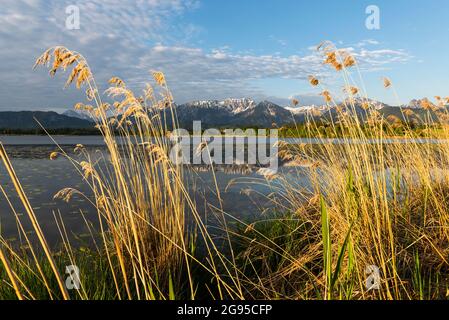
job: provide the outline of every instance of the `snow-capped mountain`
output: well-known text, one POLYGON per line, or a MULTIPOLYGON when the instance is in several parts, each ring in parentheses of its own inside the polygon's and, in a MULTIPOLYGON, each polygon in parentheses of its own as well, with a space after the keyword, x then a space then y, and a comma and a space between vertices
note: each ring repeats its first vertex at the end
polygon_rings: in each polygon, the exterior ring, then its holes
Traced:
POLYGON ((203 100, 190 102, 185 104, 188 107, 194 108, 215 109, 226 110, 234 114, 237 114, 243 112, 256 106, 256 104, 254 100, 248 98, 238 99, 233 98, 229 98, 222 101, 216 100, 203 100))
POLYGON ((447 100, 447 98, 441 99, 438 101, 432 101, 427 98, 422 98, 424 99, 414 99, 409 102, 409 103, 402 106, 403 108, 420 109, 422 108, 423 104, 423 102, 429 102, 433 103, 438 106, 448 106, 449 104, 447 100))
POLYGON ((401 107, 416 109, 421 108, 421 101, 423 100, 419 99, 415 99, 411 100, 408 104, 406 104, 401 107))
POLYGON ((177 105, 177 113, 179 122, 186 128, 190 127, 194 121, 201 121, 204 127, 220 127, 227 126, 231 127, 250 126, 265 126, 272 127, 273 124, 293 123, 294 121, 291 112, 280 106, 268 101, 257 103, 251 99, 246 98, 242 99, 227 99, 222 101, 212 100, 197 101, 179 105, 177 105))
MULTIPOLYGON (((313 112, 326 112, 332 110, 334 107, 334 105, 318 105, 312 104, 314 105, 310 105, 295 107, 288 106, 284 108, 294 114, 308 113, 313 112)), ((337 102, 339 105, 345 104, 347 106, 355 105, 357 107, 361 107, 364 103, 368 103, 370 107, 379 110, 383 108, 388 107, 388 105, 379 101, 367 98, 353 98, 351 99, 347 99, 341 103, 337 102)))
MULTIPOLYGON (((295 107, 289 106, 283 106, 267 101, 257 103, 252 99, 244 98, 242 99, 208 100, 195 101, 178 105, 176 105, 178 121, 181 128, 187 129, 191 129, 194 121, 201 121, 203 128, 220 128, 227 127, 231 128, 242 127, 258 127, 262 128, 281 127, 287 125, 303 123, 311 117, 324 120, 334 118, 338 110, 332 106, 315 104, 295 107)), ((354 106, 357 115, 363 119, 367 116, 367 112, 365 104, 368 103, 371 109, 373 107, 386 117, 392 114, 397 116, 401 116, 401 110, 397 107, 393 107, 379 101, 368 99, 357 99, 340 103, 339 105, 354 106)), ((88 114, 72 110, 64 112, 64 115, 80 119, 92 121, 88 114)), ((419 108, 422 100, 413 100, 407 107, 416 109, 415 112, 420 112, 419 108)), ((161 117, 170 117, 170 113, 162 113, 161 117)))
POLYGON ((84 112, 79 111, 75 110, 67 110, 61 114, 70 117, 81 119, 89 121, 94 122, 90 115, 84 112))
POLYGON ((289 111, 283 107, 280 106, 269 101, 262 101, 254 107, 241 112, 234 122, 235 123, 240 126, 253 126, 264 127, 281 126, 288 123, 294 123, 295 121, 294 115, 289 111))
POLYGON ((372 99, 368 98, 354 97, 356 98, 349 99, 349 98, 344 101, 345 104, 349 106, 353 104, 357 106, 361 106, 364 104, 368 104, 370 108, 374 108, 376 110, 380 110, 386 107, 390 106, 386 104, 377 100, 372 99))
MULTIPOLYGON (((258 127, 263 128, 280 127, 288 125, 304 123, 308 118, 312 117, 318 119, 328 119, 333 117, 337 111, 335 107, 324 104, 295 107, 278 105, 269 101, 264 101, 257 103, 254 100, 245 98, 246 99, 227 99, 222 101, 214 100, 208 100, 198 101, 177 105, 177 112, 179 123, 184 129, 190 129, 194 121, 202 121, 202 128, 213 127, 211 128, 232 127, 258 127)), ((366 117, 366 109, 362 104, 368 102, 370 106, 382 112, 384 111, 388 114, 399 109, 375 100, 367 99, 356 99, 351 101, 351 105, 353 102, 356 109, 356 113, 362 118, 366 117)))
POLYGON ((330 108, 329 106, 325 105, 309 105, 311 106, 292 107, 285 107, 285 109, 294 114, 298 114, 316 111, 320 111, 320 112, 329 110, 330 108))

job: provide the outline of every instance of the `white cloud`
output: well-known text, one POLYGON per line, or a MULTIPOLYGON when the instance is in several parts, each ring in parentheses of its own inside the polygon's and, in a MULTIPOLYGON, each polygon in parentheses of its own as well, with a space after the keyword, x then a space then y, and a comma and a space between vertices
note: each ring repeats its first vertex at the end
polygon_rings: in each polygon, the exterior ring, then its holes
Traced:
POLYGON ((136 63, 149 44, 159 41, 182 41, 183 37, 190 38, 196 29, 191 25, 184 26, 172 22, 186 11, 197 7, 197 0, 132 0, 128 1, 112 0, 81 0, 77 1, 67 0, 2 0, 0 12, 0 42, 2 50, 0 52, 0 94, 2 98, 0 109, 38 109, 64 107, 70 107, 78 100, 82 98, 82 94, 73 90, 62 91, 62 79, 58 81, 51 80, 42 72, 33 72, 31 68, 35 60, 46 48, 57 45, 64 45, 85 55, 101 83, 112 74, 121 73, 125 74, 126 69, 136 63), (66 6, 74 4, 80 7, 80 30, 68 30, 65 26, 67 15, 65 11, 66 6))
MULTIPOLYGON (((81 30, 66 30, 65 25, 65 6, 74 1, 48 0, 3 0, 0 16, 0 42, 2 46, 0 53, 0 94, 3 98, 0 109, 18 109, 70 107, 82 98, 82 94, 73 89, 61 90, 63 83, 62 75, 57 75, 57 80, 52 80, 42 71, 32 72, 31 68, 36 57, 49 46, 64 45, 83 54, 88 60, 101 88, 105 89, 106 82, 113 74, 121 77, 131 85, 139 89, 149 78, 148 70, 153 69, 164 71, 177 101, 196 99, 236 97, 244 96, 263 97, 265 92, 255 83, 260 80, 280 78, 305 81, 310 74, 326 77, 331 75, 329 68, 323 66, 322 59, 313 49, 304 55, 259 55, 252 53, 234 53, 228 45, 212 50, 187 46, 186 41, 202 28, 191 23, 181 24, 178 17, 199 5, 197 0, 135 0, 131 1, 107 0, 76 1, 80 8, 81 30)), ((374 51, 365 47, 375 43, 365 40, 364 45, 347 48, 358 60, 363 71, 384 69, 393 63, 405 63, 412 57, 403 50, 381 49, 378 45, 374 51)))
POLYGON ((355 45, 355 46, 361 48, 359 47, 372 46, 380 45, 380 42, 376 40, 372 39, 366 39, 361 41, 356 44, 355 45))
MULTIPOLYGON (((138 84, 146 81, 145 74, 138 75, 137 70, 159 69, 165 72, 177 97, 181 100, 213 98, 225 98, 226 96, 263 95, 263 91, 251 85, 258 80, 265 79, 281 79, 302 80, 306 81, 309 75, 316 75, 329 80, 336 74, 327 66, 323 65, 323 57, 315 51, 311 51, 307 54, 302 56, 296 55, 285 56, 275 55, 262 55, 238 54, 220 50, 207 51, 197 48, 164 46, 160 45, 144 53, 140 58, 133 81, 138 84)), ((387 68, 391 63, 405 62, 412 58, 409 54, 401 50, 391 50, 387 49, 375 50, 346 48, 357 60, 360 65, 360 69, 365 72, 382 70, 387 68)))

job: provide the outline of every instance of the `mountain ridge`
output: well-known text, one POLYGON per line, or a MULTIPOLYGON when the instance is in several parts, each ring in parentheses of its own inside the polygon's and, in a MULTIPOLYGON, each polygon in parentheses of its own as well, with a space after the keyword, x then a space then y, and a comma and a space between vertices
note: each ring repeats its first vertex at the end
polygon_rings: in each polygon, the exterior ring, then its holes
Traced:
POLYGON ((65 115, 52 111, 0 111, 0 129, 9 129, 32 130, 39 130, 43 127, 46 129, 88 129, 93 127, 93 123, 89 121, 65 115))
MULTIPOLYGON (((306 118, 311 117, 318 119, 327 119, 336 113, 334 106, 320 105, 304 106, 296 107, 279 105, 267 100, 256 102, 250 98, 231 98, 222 100, 199 100, 176 105, 178 120, 181 128, 190 129, 194 121, 201 121, 203 128, 212 127, 279 127, 296 123, 304 123, 306 118)), ((0 129, 36 130, 41 128, 36 119, 40 122, 45 129, 93 129, 94 121, 88 114, 72 110, 67 110, 61 114, 51 111, 0 111, 0 129)), ((366 113, 362 105, 367 102, 386 117, 390 115, 401 118, 401 109, 409 109, 418 114, 427 112, 420 107, 420 100, 416 99, 405 105, 396 107, 372 99, 354 99, 354 106, 357 114, 365 119, 366 113)))

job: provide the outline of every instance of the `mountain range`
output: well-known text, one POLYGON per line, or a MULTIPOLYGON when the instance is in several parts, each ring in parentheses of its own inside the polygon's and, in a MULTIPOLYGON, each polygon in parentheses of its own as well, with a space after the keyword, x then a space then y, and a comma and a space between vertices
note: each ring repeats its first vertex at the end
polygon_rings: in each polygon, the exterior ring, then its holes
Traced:
MULTIPOLYGON (((258 103, 251 99, 228 99, 223 101, 211 100, 199 101, 178 105, 176 106, 179 123, 182 128, 190 129, 194 120, 201 120, 203 128, 210 127, 257 127, 264 128, 279 127, 296 123, 299 124, 304 123, 307 118, 314 118, 315 120, 335 118, 337 112, 335 107, 326 105, 315 105, 295 107, 290 106, 284 107, 268 101, 262 101, 258 103)), ((357 115, 363 119, 367 117, 367 112, 363 107, 364 103, 367 103, 381 114, 388 119, 403 119, 403 111, 407 109, 412 109, 413 114, 408 117, 419 122, 426 118, 427 111, 420 106, 423 100, 413 100, 408 104, 399 107, 395 106, 391 106, 382 102, 370 99, 355 99, 350 102, 345 100, 347 106, 353 106, 357 115)), ((436 115, 431 111, 432 119, 436 115)))
MULTIPOLYGON (((295 123, 303 123, 307 117, 322 118, 327 118, 336 113, 335 109, 324 105, 316 105, 296 107, 283 107, 269 101, 262 101, 258 103, 251 99, 245 98, 243 99, 209 100, 197 101, 176 105, 177 114, 180 127, 190 129, 194 121, 202 121, 202 128, 213 127, 258 127, 263 128, 278 127, 295 123)), ((50 111, 21 111, 17 112, 9 111, 0 112, 0 129, 25 130, 40 129, 39 121, 45 129, 92 129, 94 125, 93 121, 88 114, 73 110, 68 110, 61 114, 50 111)), ((375 100, 369 100, 370 105, 374 106, 380 113, 387 117, 393 115, 397 117, 401 116, 400 108, 391 106, 375 100)), ((408 104, 401 107, 412 110, 418 116, 427 112, 418 106, 421 100, 413 100, 408 104)), ((355 100, 355 111, 363 118, 366 113, 362 106, 363 100, 355 100)))
POLYGON ((0 114, 0 129, 27 130, 35 130, 43 128, 51 130, 52 129, 88 129, 93 127, 92 122, 76 117, 69 116, 51 111, 2 111, 0 114))

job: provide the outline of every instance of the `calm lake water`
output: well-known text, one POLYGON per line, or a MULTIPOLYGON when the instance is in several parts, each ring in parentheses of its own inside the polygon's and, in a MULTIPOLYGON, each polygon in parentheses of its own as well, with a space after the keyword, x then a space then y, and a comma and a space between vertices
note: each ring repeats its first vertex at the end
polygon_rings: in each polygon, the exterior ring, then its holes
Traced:
MULTIPOLYGON (((91 196, 90 190, 74 166, 63 156, 53 161, 49 160, 49 154, 57 149, 55 141, 73 157, 81 157, 72 152, 76 144, 83 144, 91 154, 98 154, 105 151, 102 136, 53 136, 52 139, 46 136, 0 136, 0 141, 4 144, 15 170, 34 209, 43 230, 51 243, 56 244, 60 238, 54 214, 62 216, 68 233, 75 235, 81 239, 88 237, 88 231, 82 215, 89 221, 96 222, 97 218, 95 208, 87 201, 91 196), (75 188, 87 196, 75 195, 69 203, 53 198, 56 193, 66 187, 75 188)), ((268 210, 272 209, 272 203, 266 198, 269 194, 279 191, 280 186, 274 181, 269 187, 264 178, 257 174, 258 167, 215 167, 215 173, 223 203, 224 212, 239 218, 259 218, 268 210), (248 195, 248 188, 253 191, 248 195)), ((29 221, 17 196, 11 181, 2 163, 0 163, 0 184, 5 192, 0 192, 0 232, 7 239, 17 239, 17 224, 11 208, 11 204, 19 215, 23 215, 24 226, 26 230, 31 230, 29 221)), ((213 175, 209 168, 196 167, 195 170, 187 169, 186 182, 190 188, 193 197, 197 202, 200 212, 204 213, 206 219, 210 213, 210 206, 204 207, 204 198, 209 204, 218 206, 213 175)), ((301 168, 281 167, 278 171, 284 178, 297 185, 307 187, 308 181, 301 168)), ((312 144, 323 143, 322 139, 283 139, 291 143, 305 143, 312 144)), ((416 143, 448 143, 443 140, 417 140, 416 143)), ((327 139, 326 143, 340 144, 348 141, 341 139, 327 139)), ((385 143, 403 143, 408 141, 403 139, 390 139, 385 143)))
MULTIPOLYGON (((80 143, 86 146, 98 146, 105 145, 102 136, 69 136, 57 135, 50 137, 46 136, 26 135, 0 135, 0 141, 5 145, 34 145, 55 145, 55 142, 62 145, 75 145, 80 143)), ((317 138, 281 138, 280 140, 290 143, 319 144, 325 143, 338 144, 343 144, 349 141, 352 143, 361 143, 361 141, 356 139, 351 139, 331 138, 327 139, 317 138)), ((427 144, 429 143, 434 144, 449 143, 449 140, 439 139, 412 139, 414 140, 399 138, 383 139, 383 144, 389 144, 406 143, 412 141, 419 144, 427 144)), ((375 143, 378 141, 374 139, 368 139, 367 143, 375 143)))
MULTIPOLYGON (((15 170, 34 209, 38 219, 45 234, 53 245, 57 243, 60 237, 54 214, 62 216, 68 233, 75 235, 78 239, 89 238, 89 233, 82 215, 88 220, 94 222, 98 219, 94 208, 85 197, 76 194, 69 203, 54 198, 55 194, 60 190, 67 187, 75 188, 85 194, 87 198, 91 197, 90 190, 71 162, 62 156, 53 161, 49 160, 49 153, 58 150, 53 140, 45 136, 0 136, 0 141, 4 144, 15 170)), ((228 213, 240 218, 248 218, 262 215, 271 206, 266 197, 275 190, 271 187, 267 186, 264 179, 256 173, 257 168, 228 167, 217 168, 215 173, 223 202, 223 209, 228 213), (248 197, 247 188, 254 191, 248 197)), ((4 237, 12 240, 17 239, 17 225, 10 203, 19 215, 23 216, 24 228, 31 231, 31 226, 2 162, 0 168, 0 184, 6 193, 0 192, 0 231, 4 237)), ((218 205, 212 173, 208 168, 197 167, 194 171, 189 170, 186 178, 200 209, 207 216, 210 210, 203 205, 205 197, 212 205, 218 205)), ((73 153, 74 146, 79 143, 83 144, 90 153, 95 154, 104 151, 102 136, 53 136, 52 138, 72 156, 76 158, 80 156, 73 153)), ((296 169, 288 168, 281 168, 282 173, 287 176, 295 170, 295 180, 298 176, 296 169)))

